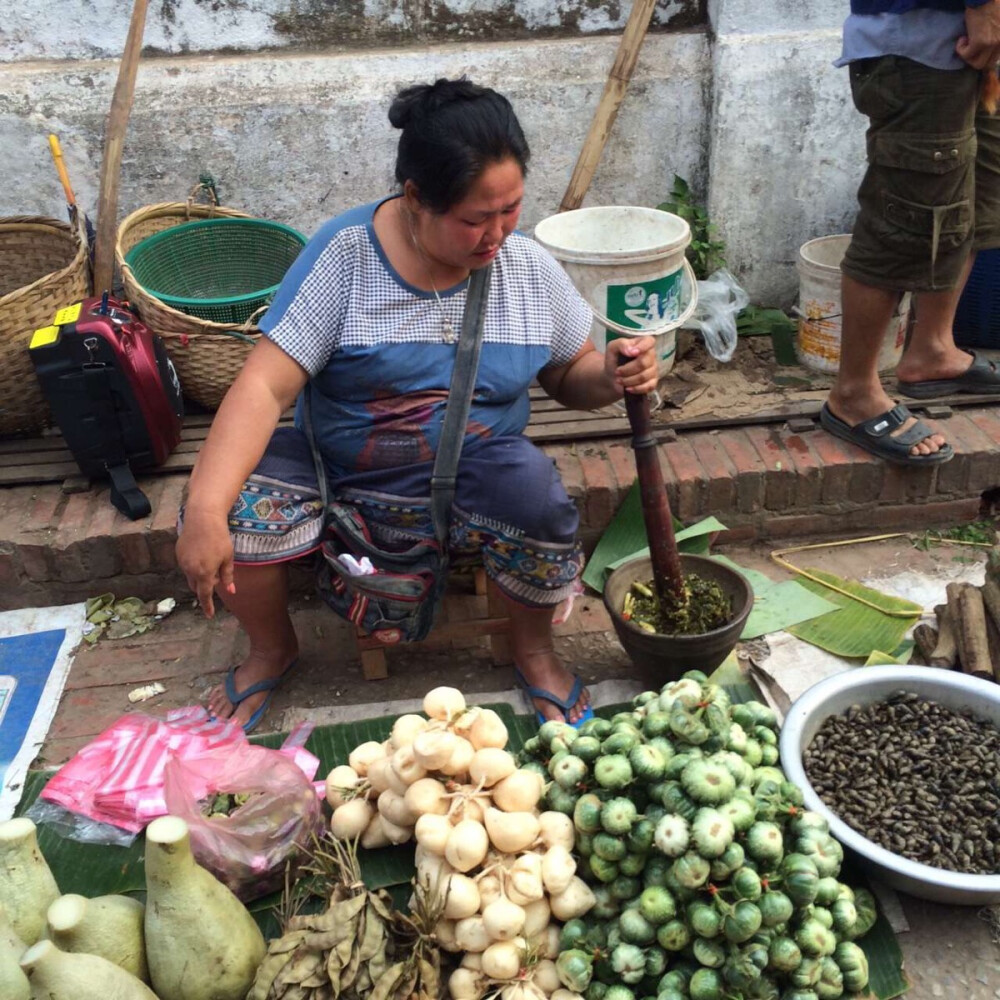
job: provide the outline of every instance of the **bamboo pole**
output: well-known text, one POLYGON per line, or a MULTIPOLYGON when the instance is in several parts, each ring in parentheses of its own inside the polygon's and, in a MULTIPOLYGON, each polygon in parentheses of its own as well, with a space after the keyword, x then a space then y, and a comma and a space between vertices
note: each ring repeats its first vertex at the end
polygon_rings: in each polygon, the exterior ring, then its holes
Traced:
POLYGON ((94 290, 96 294, 111 289, 114 263, 114 250, 119 182, 124 139, 133 99, 148 0, 135 0, 128 33, 109 112, 102 159, 94 257, 94 290))
POLYGON ((560 206, 560 211, 574 210, 580 207, 596 171, 636 64, 639 52, 656 4, 656 0, 634 0, 633 5, 599 103, 560 206))

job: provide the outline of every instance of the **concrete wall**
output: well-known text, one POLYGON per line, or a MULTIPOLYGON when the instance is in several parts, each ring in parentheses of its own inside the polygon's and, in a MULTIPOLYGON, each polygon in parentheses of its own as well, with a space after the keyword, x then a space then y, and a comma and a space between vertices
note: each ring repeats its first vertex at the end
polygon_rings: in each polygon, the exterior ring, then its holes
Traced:
MULTIPOLYGON (((148 53, 175 54, 277 50, 344 50, 364 47, 435 42, 497 41, 530 38, 580 36, 620 31, 632 4, 616 0, 436 0, 150 0, 143 40, 148 53)), ((23 0, 0 17, 0 62, 16 60, 119 58, 133 4, 114 0, 23 0)), ((653 30, 686 28, 704 23, 704 0, 658 0, 652 22, 653 30)))
POLYGON ((794 267, 800 245, 811 238, 850 230, 856 209, 855 191, 864 169, 864 120, 851 103, 847 71, 831 65, 840 53, 840 37, 847 4, 839 0, 710 0, 709 13, 716 30, 712 69, 713 87, 708 208, 727 246, 730 266, 758 302, 787 304, 797 293, 798 279, 794 267))
MULTIPOLYGON (((124 157, 119 201, 121 216, 147 203, 182 200, 204 170, 216 176, 224 203, 286 222, 310 234, 323 220, 352 205, 378 198, 393 189, 392 171, 397 133, 385 116, 392 94, 402 85, 436 75, 466 75, 504 90, 517 108, 533 152, 524 216, 526 228, 557 209, 615 53, 617 38, 601 38, 492 45, 423 47, 371 51, 361 60, 355 55, 271 55, 150 59, 142 64, 124 157)), ((665 196, 675 170, 703 186, 707 173, 709 72, 708 43, 703 33, 651 35, 644 47, 629 96, 590 193, 590 203, 654 203, 665 196)), ((116 64, 13 64, 0 72, 13 86, 0 95, 0 143, 10 184, 0 186, 0 215, 34 212, 60 215, 64 199, 49 157, 46 133, 58 131, 79 201, 91 209, 96 204, 103 122, 115 81, 116 64)))
MULTIPOLYGON (((215 175, 224 203, 292 224, 310 234, 329 215, 390 191, 395 133, 384 115, 393 92, 407 83, 462 73, 504 91, 515 103, 534 153, 523 222, 527 229, 557 208, 605 82, 630 5, 619 0, 477 0, 153 0, 122 167, 119 217, 145 204, 183 199, 202 171, 215 175)), ((660 0, 632 82, 586 203, 656 204, 666 196, 674 172, 686 177, 708 206, 727 244, 730 265, 757 301, 788 304, 797 286, 793 260, 802 241, 848 227, 863 157, 863 122, 850 105, 846 73, 830 66, 838 51, 843 0, 660 0)), ((103 130, 131 6, 111 0, 26 0, 0 18, 0 148, 6 181, 0 188, 0 215, 62 213, 64 199, 49 158, 46 134, 59 133, 80 204, 95 210, 103 130)))

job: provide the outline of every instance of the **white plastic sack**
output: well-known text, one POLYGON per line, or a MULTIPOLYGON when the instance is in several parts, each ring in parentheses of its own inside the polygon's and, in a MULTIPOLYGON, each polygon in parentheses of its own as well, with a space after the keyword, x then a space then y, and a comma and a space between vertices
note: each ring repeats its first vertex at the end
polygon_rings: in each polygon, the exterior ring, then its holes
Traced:
POLYGON ((701 331, 707 350, 714 359, 724 362, 731 360, 737 344, 737 331, 736 322, 738 314, 749 302, 749 296, 727 269, 720 269, 711 274, 706 280, 698 282, 698 305, 693 317, 685 324, 686 328, 701 331))

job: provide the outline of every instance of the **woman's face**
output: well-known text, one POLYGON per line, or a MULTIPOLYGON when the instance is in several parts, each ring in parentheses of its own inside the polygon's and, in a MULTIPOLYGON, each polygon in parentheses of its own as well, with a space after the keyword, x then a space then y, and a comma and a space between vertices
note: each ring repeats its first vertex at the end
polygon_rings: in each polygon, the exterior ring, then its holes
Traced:
POLYGON ((478 269, 492 261, 503 242, 516 227, 521 211, 524 188, 523 170, 515 159, 511 158, 488 165, 477 178, 464 198, 444 213, 435 213, 422 206, 417 215, 417 237, 424 252, 433 259, 448 266, 465 270, 478 269))

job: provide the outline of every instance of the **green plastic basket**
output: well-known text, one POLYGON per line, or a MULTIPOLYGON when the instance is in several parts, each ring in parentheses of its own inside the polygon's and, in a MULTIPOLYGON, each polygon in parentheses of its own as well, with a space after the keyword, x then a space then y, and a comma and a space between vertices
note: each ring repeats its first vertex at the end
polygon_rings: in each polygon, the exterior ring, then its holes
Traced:
POLYGON ((243 323, 268 301, 306 242, 303 235, 286 225, 259 219, 234 219, 220 218, 181 224, 151 235, 134 246, 125 259, 137 283, 166 304, 184 313, 216 323, 243 323))

